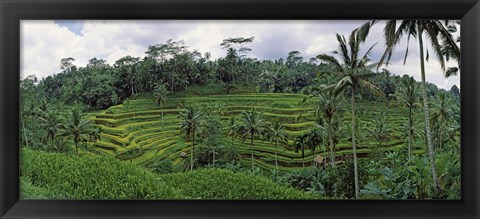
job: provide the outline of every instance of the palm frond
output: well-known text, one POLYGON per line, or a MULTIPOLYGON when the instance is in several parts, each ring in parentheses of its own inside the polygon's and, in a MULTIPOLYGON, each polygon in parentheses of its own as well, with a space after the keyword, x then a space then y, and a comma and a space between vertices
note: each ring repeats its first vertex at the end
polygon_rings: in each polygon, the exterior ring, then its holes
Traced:
POLYGON ((342 66, 341 65, 335 57, 329 55, 323 54, 319 55, 316 57, 321 60, 326 62, 328 64, 332 65, 337 69, 335 70, 340 71, 342 70, 342 66))
POLYGON ((366 80, 359 78, 358 81, 358 85, 363 89, 375 95, 385 98, 385 96, 383 92, 380 89, 370 82, 366 80))
POLYGON ((455 76, 458 75, 459 70, 458 67, 449 67, 445 72, 445 77, 447 78, 451 76, 455 76))
POLYGON ((337 33, 336 36, 337 36, 337 40, 339 44, 339 52, 342 57, 345 64, 351 63, 350 56, 349 58, 349 53, 346 45, 347 43, 344 36, 337 33))
POLYGON ((437 57, 438 61, 440 62, 441 68, 444 72, 445 68, 445 61, 442 50, 442 47, 437 37, 438 37, 439 31, 439 30, 435 28, 437 27, 432 25, 434 25, 433 23, 435 22, 428 22, 427 26, 426 24, 425 26, 427 35, 426 33, 426 35, 429 39, 437 57))
POLYGON ((373 25, 379 22, 379 20, 372 20, 368 22, 367 22, 360 27, 355 30, 357 33, 358 31, 358 36, 360 41, 363 42, 365 41, 368 35, 370 30, 373 25))

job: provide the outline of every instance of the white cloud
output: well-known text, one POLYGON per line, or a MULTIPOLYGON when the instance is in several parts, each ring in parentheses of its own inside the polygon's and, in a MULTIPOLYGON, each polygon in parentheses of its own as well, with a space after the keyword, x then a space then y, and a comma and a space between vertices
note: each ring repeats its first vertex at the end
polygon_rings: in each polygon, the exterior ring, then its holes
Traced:
MULTIPOLYGON (((247 46, 253 49, 249 56, 261 59, 272 59, 285 58, 289 51, 298 50, 306 60, 322 53, 330 53, 337 48, 337 40, 334 34, 339 33, 348 36, 353 29, 361 25, 365 21, 218 21, 190 21, 186 20, 146 21, 83 21, 83 28, 80 35, 73 33, 66 27, 51 21, 21 21, 21 78, 34 74, 40 78, 60 72, 59 65, 61 58, 72 57, 77 60, 73 63, 78 66, 83 66, 87 64, 89 59, 96 57, 106 59, 108 63, 112 64, 121 57, 128 55, 136 57, 143 57, 149 45, 165 42, 169 39, 178 40, 184 40, 191 50, 195 49, 202 53, 210 52, 213 59, 225 56, 225 52, 220 45, 223 39, 231 37, 255 37, 254 42, 247 46)), ((408 61, 405 67, 402 63, 406 44, 406 40, 402 41, 395 51, 392 63, 387 69, 396 74, 410 73, 419 81, 418 49, 412 37, 408 61)), ((443 88, 449 88, 454 84, 459 85, 459 76, 452 77, 447 80, 443 78, 438 64, 433 58, 426 65, 427 80, 432 82, 443 88)), ((375 61, 379 59, 384 49, 384 44, 382 31, 383 25, 379 24, 373 28, 367 41, 362 49, 363 52, 374 43, 378 43, 372 53, 372 57, 375 61)))

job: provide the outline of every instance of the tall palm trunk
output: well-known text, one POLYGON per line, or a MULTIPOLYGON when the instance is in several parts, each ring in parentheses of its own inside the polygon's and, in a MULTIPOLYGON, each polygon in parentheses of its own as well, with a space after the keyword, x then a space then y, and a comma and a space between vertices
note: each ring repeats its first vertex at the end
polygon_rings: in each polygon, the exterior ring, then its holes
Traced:
POLYGON ((353 149, 354 167, 354 177, 355 191, 355 195, 356 199, 359 199, 359 189, 358 176, 357 157, 356 151, 355 136, 355 128, 356 124, 355 117, 355 105, 354 101, 355 95, 355 88, 353 84, 352 86, 351 102, 352 114, 352 145, 353 149))
POLYGON ((278 166, 277 151, 278 144, 279 142, 277 138, 275 148, 275 159, 276 169, 278 172, 278 166))
MULTIPOLYGON (((234 137, 232 134, 231 144, 232 150, 234 147, 234 137)), ((236 162, 235 161, 235 156, 233 156, 232 159, 232 163, 236 162)))
POLYGON ((215 150, 213 147, 213 166, 215 166, 215 150))
POLYGON ((25 125, 24 120, 23 114, 20 112, 21 114, 21 118, 23 130, 23 133, 25 140, 27 148, 29 145, 26 133, 25 125))
POLYGON ((413 123, 412 114, 412 109, 413 108, 409 107, 409 122, 408 139, 408 157, 411 158, 411 152, 412 136, 413 123))
POLYGON ((164 124, 163 118, 164 114, 163 111, 163 107, 162 100, 160 100, 161 113, 162 127, 164 124))
POLYGON ((331 162, 331 166, 334 167, 335 165, 335 161, 334 146, 333 139, 330 135, 329 140, 330 146, 331 162))
POLYGON ((78 142, 75 141, 75 149, 77 156, 78 154, 78 142))
POLYGON ((304 155, 304 151, 302 148, 302 162, 303 168, 305 168, 305 164, 304 155))
POLYGON ((425 122, 427 142, 428 149, 431 166, 433 180, 437 193, 441 192, 440 191, 439 181, 437 176, 434 151, 432 139, 430 124, 430 118, 429 109, 426 90, 426 82, 425 71, 424 60, 423 43, 422 34, 423 30, 420 24, 418 27, 419 48, 420 52, 421 73, 422 83, 422 93, 424 109, 425 117, 425 122))
POLYGON ((254 164, 254 160, 253 145, 254 135, 255 134, 251 133, 251 163, 252 171, 253 171, 254 164))
POLYGON ((193 171, 193 167, 194 165, 193 161, 194 151, 194 144, 195 134, 193 130, 192 132, 192 139, 191 154, 191 171, 193 171))

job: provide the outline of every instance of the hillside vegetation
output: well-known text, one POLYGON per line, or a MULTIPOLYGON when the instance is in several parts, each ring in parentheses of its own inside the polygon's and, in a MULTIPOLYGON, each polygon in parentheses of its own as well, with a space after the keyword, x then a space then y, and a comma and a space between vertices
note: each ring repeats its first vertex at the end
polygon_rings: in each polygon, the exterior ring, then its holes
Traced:
POLYGON ((72 155, 68 156, 56 153, 50 153, 28 149, 21 149, 21 198, 26 199, 131 199, 139 200, 148 199, 307 199, 318 198, 318 196, 280 185, 266 178, 245 173, 235 173, 229 170, 215 169, 201 169, 193 172, 162 175, 155 174, 143 168, 128 163, 122 162, 107 156, 87 156, 79 157, 72 155))
MULTIPOLYGON (((179 129, 181 121, 177 116, 184 111, 185 104, 216 111, 224 123, 232 116, 239 116, 242 111, 247 111, 254 108, 263 113, 267 122, 280 121, 284 124, 288 139, 288 143, 281 146, 278 151, 278 160, 281 170, 290 171, 301 168, 306 161, 310 165, 315 156, 311 149, 306 149, 304 159, 302 159, 301 154, 294 151, 294 142, 296 138, 306 132, 316 124, 314 109, 317 99, 298 94, 262 93, 246 93, 244 94, 216 95, 179 97, 171 98, 161 111, 154 98, 141 98, 129 101, 129 103, 115 106, 96 114, 91 114, 91 119, 103 129, 102 139, 94 143, 95 148, 102 153, 113 155, 123 160, 130 160, 136 164, 147 165, 153 161, 168 158, 173 161, 173 166, 183 166, 184 161, 188 160, 189 156, 180 157, 181 152, 190 153, 191 142, 184 141, 179 129), (305 97, 308 101, 302 102, 305 97), (162 110, 164 115, 162 120, 162 110)), ((404 141, 401 137, 402 125, 407 121, 407 109, 395 107, 389 107, 387 103, 364 101, 362 105, 363 115, 359 116, 363 128, 373 128, 376 113, 366 113, 374 111, 385 111, 386 118, 392 126, 387 139, 383 140, 382 145, 372 139, 367 139, 359 143, 357 154, 361 157, 368 157, 371 152, 381 152, 400 150, 403 146, 404 141)), ((256 164, 265 169, 275 169, 274 150, 274 142, 263 139, 254 139, 254 155, 256 164)), ((233 145, 244 158, 239 161, 248 165, 249 143, 236 136, 233 141, 233 145)), ((348 142, 348 136, 344 136, 337 145, 336 154, 340 157, 351 154, 351 146, 348 142)), ((227 147, 232 145, 231 137, 223 135, 220 142, 227 147)), ((328 152, 323 148, 316 154, 328 158, 328 152)), ((351 120, 348 111, 342 117, 345 123, 351 120)), ((417 146, 414 150, 415 153, 421 153, 425 150, 417 146)))

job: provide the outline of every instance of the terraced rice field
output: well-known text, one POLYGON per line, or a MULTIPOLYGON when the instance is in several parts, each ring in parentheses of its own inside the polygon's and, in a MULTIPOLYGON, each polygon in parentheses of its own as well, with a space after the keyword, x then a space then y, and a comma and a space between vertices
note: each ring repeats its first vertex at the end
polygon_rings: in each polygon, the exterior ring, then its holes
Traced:
MULTIPOLYGON (((181 157, 180 152, 190 153, 190 142, 184 142, 184 136, 179 132, 180 122, 178 114, 183 111, 186 105, 194 105, 200 108, 220 103, 224 106, 220 116, 225 122, 231 115, 236 115, 254 108, 263 113, 268 123, 278 119, 284 123, 288 135, 289 145, 278 147, 278 160, 282 171, 290 171, 303 166, 303 160, 300 153, 294 153, 293 144, 296 137, 309 129, 315 122, 314 112, 315 98, 309 98, 307 102, 300 104, 305 96, 294 94, 265 94, 253 93, 248 94, 214 95, 170 98, 168 102, 163 108, 163 120, 160 107, 153 98, 146 98, 130 100, 128 104, 117 105, 99 113, 91 115, 90 119, 103 128, 101 140, 95 143, 95 148, 98 152, 109 154, 123 160, 131 160, 134 164, 145 165, 152 161, 168 158, 173 161, 174 166, 182 166, 185 159, 181 157)), ((407 110, 400 108, 390 108, 387 103, 370 102, 362 101, 356 106, 368 113, 360 113, 360 118, 365 127, 373 126, 373 121, 376 116, 375 112, 385 112, 392 131, 391 136, 382 143, 382 147, 373 139, 368 142, 361 142, 358 146, 357 153, 360 158, 367 157, 373 149, 377 151, 390 151, 399 150, 405 147, 404 141, 400 138, 401 126, 407 119, 407 110)), ((271 169, 275 168, 274 143, 257 138, 254 142, 254 154, 256 165, 265 168, 271 169)), ((249 141, 242 143, 241 139, 235 138, 233 144, 242 155, 241 164, 250 165, 250 150, 249 141)), ((346 134, 337 146, 336 150, 337 160, 341 162, 342 158, 351 154, 351 145, 346 134)), ((349 112, 350 106, 346 105, 345 112, 342 112, 346 127, 350 125, 351 118, 349 112)), ((306 150, 304 162, 308 165, 315 156, 311 151, 306 150)), ((221 141, 226 145, 231 145, 231 137, 225 136, 221 141)), ((322 145, 318 154, 324 157, 329 157, 322 145)), ((415 148, 414 152, 422 153, 422 148, 415 148)))

